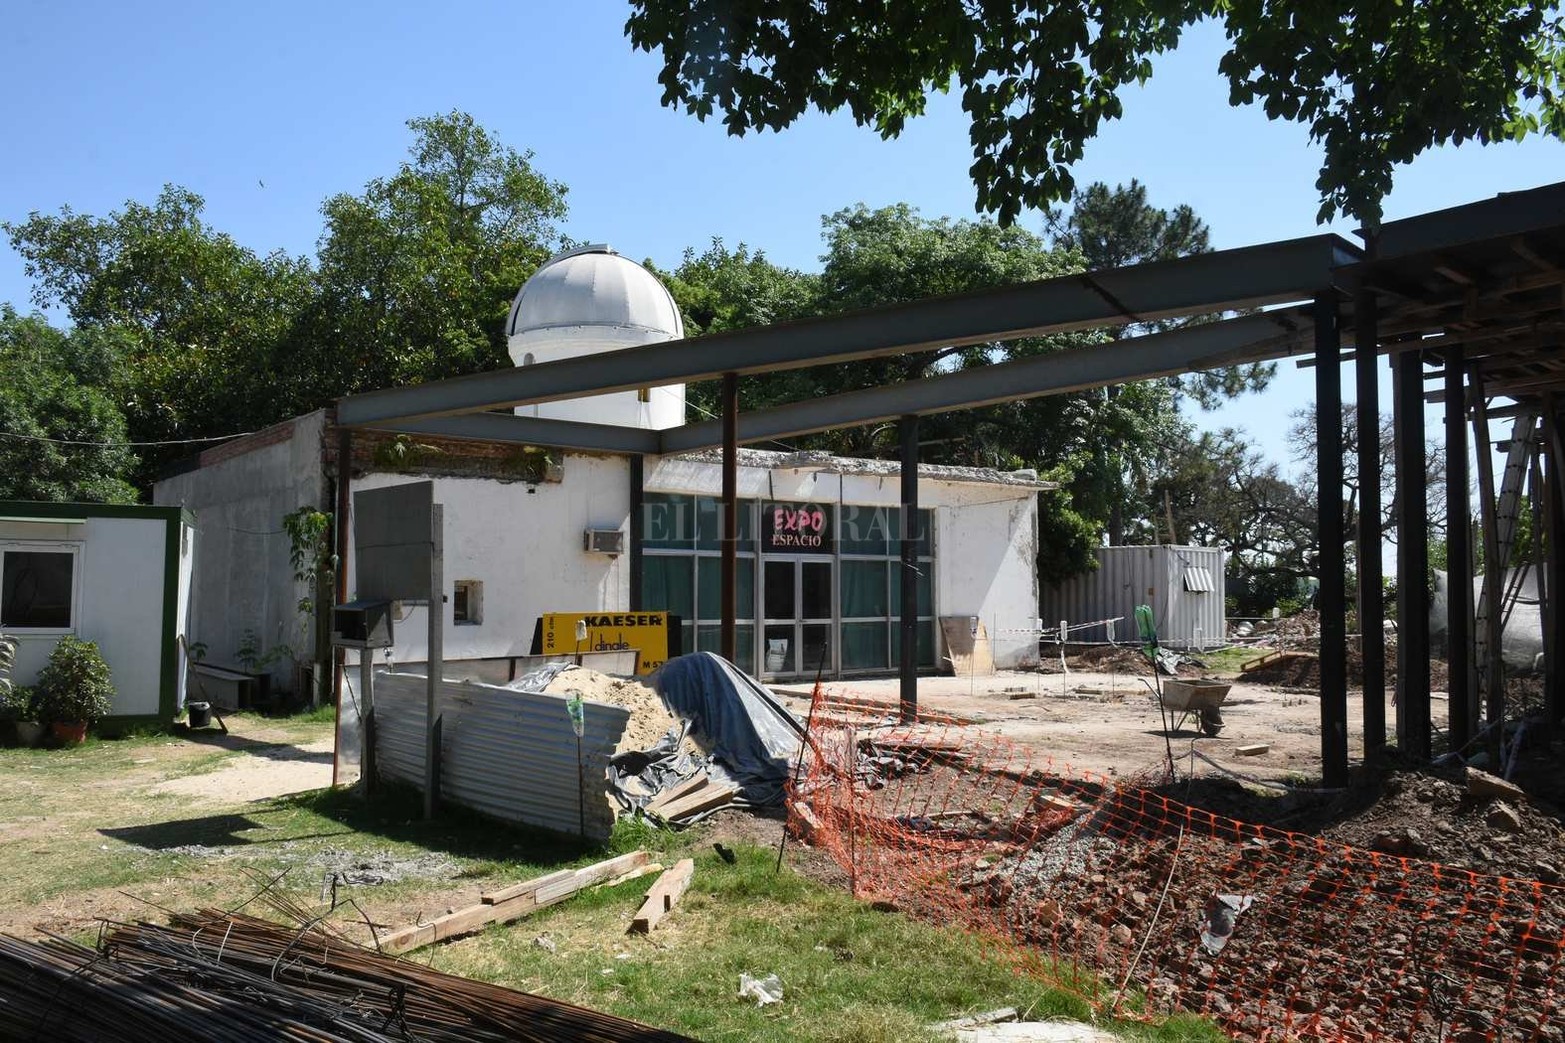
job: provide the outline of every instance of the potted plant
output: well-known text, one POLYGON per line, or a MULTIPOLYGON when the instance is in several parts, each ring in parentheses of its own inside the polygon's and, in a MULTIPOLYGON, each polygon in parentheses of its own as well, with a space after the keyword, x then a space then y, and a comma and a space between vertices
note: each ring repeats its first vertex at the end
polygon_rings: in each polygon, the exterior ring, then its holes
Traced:
POLYGON ((63 742, 74 744, 84 741, 88 725, 110 713, 115 692, 108 667, 95 643, 70 636, 60 638, 38 680, 39 718, 48 722, 54 735, 63 742))

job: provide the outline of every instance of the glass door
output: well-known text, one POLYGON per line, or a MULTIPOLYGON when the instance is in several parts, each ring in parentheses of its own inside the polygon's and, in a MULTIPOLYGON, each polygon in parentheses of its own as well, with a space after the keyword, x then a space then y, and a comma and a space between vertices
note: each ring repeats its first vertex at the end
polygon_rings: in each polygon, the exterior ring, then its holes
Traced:
POLYGON ((762 599, 764 615, 762 652, 764 675, 773 677, 835 675, 835 602, 834 563, 830 560, 769 557, 764 562, 762 599))

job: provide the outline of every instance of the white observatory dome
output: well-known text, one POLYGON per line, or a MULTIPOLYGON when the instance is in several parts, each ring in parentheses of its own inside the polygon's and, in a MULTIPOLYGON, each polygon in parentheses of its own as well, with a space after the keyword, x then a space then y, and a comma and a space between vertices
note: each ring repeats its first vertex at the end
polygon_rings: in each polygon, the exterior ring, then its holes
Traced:
MULTIPOLYGON (((643 266, 619 254, 606 244, 594 244, 566 251, 551 258, 524 284, 513 302, 506 328, 509 354, 516 367, 555 361, 683 338, 685 332, 679 309, 668 289, 643 266)), ((684 422, 685 390, 682 384, 516 408, 519 415, 657 429, 678 426, 684 422)))
POLYGON ((594 244, 563 252, 551 258, 524 284, 514 301, 507 323, 507 337, 554 329, 585 326, 614 327, 660 334, 664 340, 683 337, 683 322, 677 305, 667 288, 643 266, 619 254, 606 244, 594 244))

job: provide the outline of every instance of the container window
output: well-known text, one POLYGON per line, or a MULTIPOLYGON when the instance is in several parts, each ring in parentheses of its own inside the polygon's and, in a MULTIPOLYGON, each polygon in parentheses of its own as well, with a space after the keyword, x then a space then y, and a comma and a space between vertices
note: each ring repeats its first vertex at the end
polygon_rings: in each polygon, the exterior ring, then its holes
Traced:
POLYGON ((0 589, 0 627, 7 629, 69 629, 73 626, 72 613, 75 556, 72 552, 7 549, 3 554, 3 585, 0 589))

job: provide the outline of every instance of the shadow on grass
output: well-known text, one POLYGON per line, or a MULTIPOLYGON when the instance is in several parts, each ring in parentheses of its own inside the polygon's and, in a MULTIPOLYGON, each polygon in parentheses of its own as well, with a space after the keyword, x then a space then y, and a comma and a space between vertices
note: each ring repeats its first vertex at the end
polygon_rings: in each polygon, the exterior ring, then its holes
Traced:
POLYGON ((422 795, 412 787, 383 783, 371 801, 349 789, 323 790, 277 798, 271 805, 279 809, 296 809, 339 823, 349 831, 398 843, 407 843, 460 858, 502 863, 513 862, 545 867, 573 863, 589 855, 600 857, 646 845, 640 830, 619 829, 607 845, 548 830, 494 820, 454 806, 443 806, 432 821, 423 820, 422 795))
POLYGON ((332 750, 308 751, 291 743, 258 741, 233 734, 225 734, 212 730, 200 729, 186 732, 182 738, 194 744, 219 748, 279 761, 330 764, 334 758, 332 750))

